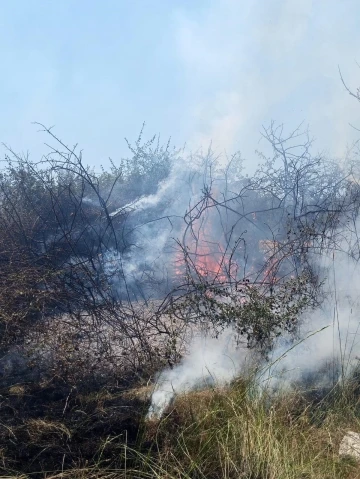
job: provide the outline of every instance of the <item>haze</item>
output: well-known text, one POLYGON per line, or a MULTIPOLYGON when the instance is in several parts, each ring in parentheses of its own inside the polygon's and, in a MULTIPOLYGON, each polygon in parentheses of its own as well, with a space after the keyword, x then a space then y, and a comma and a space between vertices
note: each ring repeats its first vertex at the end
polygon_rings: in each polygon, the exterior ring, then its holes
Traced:
POLYGON ((261 126, 273 119, 293 127, 304 120, 317 140, 316 147, 334 157, 343 157, 347 147, 357 139, 357 133, 348 123, 359 127, 357 103, 348 96, 339 78, 338 65, 350 87, 356 88, 360 81, 360 71, 357 65, 360 34, 357 22, 360 6, 356 0, 271 0, 216 0, 210 1, 168 0, 92 0, 62 1, 14 0, 1 5, 0 30, 0 51, 2 63, 0 82, 1 107, 0 140, 19 152, 29 150, 33 158, 47 151, 43 144, 46 139, 31 122, 36 121, 55 128, 56 133, 68 144, 78 143, 84 151, 86 162, 97 168, 111 157, 115 161, 128 153, 124 137, 134 140, 145 120, 147 137, 159 132, 165 142, 170 135, 176 146, 188 145, 190 149, 206 148, 211 140, 218 152, 240 150, 250 165, 257 160, 254 152, 259 146, 261 126))

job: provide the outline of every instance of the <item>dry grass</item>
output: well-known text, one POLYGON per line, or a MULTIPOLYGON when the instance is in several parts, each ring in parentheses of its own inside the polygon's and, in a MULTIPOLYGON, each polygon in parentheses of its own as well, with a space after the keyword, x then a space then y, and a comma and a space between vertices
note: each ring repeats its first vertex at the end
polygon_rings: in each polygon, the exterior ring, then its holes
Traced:
POLYGON ((242 382, 228 390, 218 390, 192 393, 178 398, 166 417, 157 425, 151 423, 148 427, 148 436, 157 444, 160 451, 155 462, 144 456, 142 462, 152 469, 153 477, 164 478, 202 478, 295 479, 355 478, 360 477, 360 466, 349 458, 339 458, 338 452, 340 441, 348 429, 360 430, 357 399, 353 396, 349 399, 339 391, 335 391, 324 401, 314 405, 300 393, 285 395, 270 402, 267 397, 250 396, 242 382))
POLYGON ((357 390, 350 385, 339 387, 320 399, 299 391, 270 398, 265 394, 259 395, 244 381, 239 380, 230 387, 194 392, 178 396, 161 420, 143 422, 149 400, 150 386, 145 386, 127 391, 102 390, 88 394, 53 396, 44 390, 36 392, 28 387, 18 394, 11 387, 6 398, 2 393, 3 412, 0 427, 0 478, 45 479, 191 479, 360 479, 360 464, 349 458, 339 458, 339 443, 348 429, 360 432, 360 404, 357 390))
MULTIPOLYGON (((123 445, 126 444, 130 447, 136 447, 140 426, 147 407, 135 394, 131 396, 118 389, 111 390, 103 389, 86 394, 79 392, 63 383, 54 381, 50 384, 27 385, 20 394, 15 394, 14 386, 0 391, 1 414, 0 419, 0 477, 14 477, 21 476, 35 478, 46 478, 66 473, 66 477, 87 477, 85 471, 92 471, 90 477, 105 477, 108 469, 121 469, 124 464, 122 456, 123 445)), ((19 385, 15 392, 20 393, 19 385)))

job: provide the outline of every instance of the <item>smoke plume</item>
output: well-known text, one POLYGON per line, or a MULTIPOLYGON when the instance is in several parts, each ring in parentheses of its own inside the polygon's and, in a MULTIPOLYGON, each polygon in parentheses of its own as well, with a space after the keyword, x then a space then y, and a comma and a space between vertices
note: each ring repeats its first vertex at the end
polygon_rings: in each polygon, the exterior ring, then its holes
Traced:
MULTIPOLYGON (((299 328, 296 337, 284 334, 276 341, 267 361, 257 364, 256 384, 262 390, 272 394, 281 390, 295 388, 322 390, 334 387, 340 381, 349 378, 358 364, 360 353, 360 331, 358 290, 360 283, 360 270, 356 261, 344 253, 339 252, 335 254, 326 254, 315 260, 324 279, 324 301, 316 310, 306 312, 300 319, 299 328)), ((195 337, 190 345, 189 353, 176 368, 162 371, 156 383, 147 417, 149 419, 161 417, 176 395, 200 388, 227 384, 235 377, 245 373, 245 367, 259 360, 249 349, 239 347, 234 340, 234 331, 228 329, 216 338, 200 336, 195 337)))
POLYGON ((172 369, 167 369, 161 372, 158 378, 151 400, 151 405, 148 412, 147 418, 152 419, 161 417, 164 412, 176 395, 205 387, 222 386, 229 383, 233 378, 237 376, 245 364, 247 351, 236 344, 233 330, 224 330, 217 338, 201 335, 195 336, 191 343, 189 352, 180 363, 172 369))
POLYGON ((349 378, 357 366, 360 352, 360 322, 359 318, 360 308, 358 294, 360 282, 360 271, 358 262, 343 252, 338 252, 334 254, 325 254, 317 261, 323 274, 325 298, 320 307, 313 311, 306 312, 300 319, 300 326, 296 338, 284 335, 277 340, 268 363, 264 365, 258 377, 258 381, 262 388, 267 388, 271 391, 286 389, 293 387, 309 387, 317 389, 331 388, 341 381, 349 378))

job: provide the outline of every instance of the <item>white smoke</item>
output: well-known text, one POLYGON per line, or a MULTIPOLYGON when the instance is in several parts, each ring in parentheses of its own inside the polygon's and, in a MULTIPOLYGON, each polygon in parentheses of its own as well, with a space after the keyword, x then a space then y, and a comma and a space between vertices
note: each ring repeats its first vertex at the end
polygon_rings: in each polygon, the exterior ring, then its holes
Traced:
POLYGON ((333 386, 339 381, 348 377, 358 364, 358 357, 360 353, 360 299, 359 295, 360 277, 360 269, 358 263, 344 253, 337 252, 333 255, 324 255, 321 259, 321 265, 326 271, 326 279, 324 287, 326 294, 325 302, 317 310, 306 313, 301 320, 301 325, 297 339, 281 336, 272 353, 269 363, 264 366, 258 378, 260 385, 271 390, 276 390, 308 383, 313 387, 320 388, 333 386))
MULTIPOLYGON (((133 236, 131 245, 123 255, 118 254, 118 270, 123 273, 127 285, 144 284, 144 278, 150 278, 156 282, 165 284, 168 278, 172 276, 174 265, 174 257, 177 249, 176 240, 181 240, 184 228, 184 216, 187 210, 198 201, 201 196, 203 187, 207 180, 206 174, 208 173, 206 160, 190 156, 186 158, 179 157, 173 162, 169 176, 159 184, 156 193, 141 197, 134 201, 110 213, 111 218, 126 212, 131 213, 128 223, 133 236)), ((111 260, 114 256, 111 251, 111 260)))
MULTIPOLYGON (((360 283, 360 271, 356 263, 347 255, 339 252, 332 256, 323 255, 317 262, 326 279, 325 288, 327 296, 322 306, 315 311, 307 312, 300 320, 300 328, 296 339, 282 335, 272 352, 269 362, 263 365, 262 371, 258 376, 259 385, 277 389, 282 385, 289 386, 303 382, 315 374, 317 386, 321 387, 348 375, 357 364, 356 356, 360 353, 359 336, 359 316, 358 291, 360 283)), ((196 203, 197 199, 206 180, 204 173, 198 165, 179 161, 175 162, 169 177, 160 184, 156 193, 142 198, 131 204, 135 215, 145 215, 149 220, 140 225, 137 230, 136 244, 124 256, 124 271, 127 278, 137 278, 144 274, 144 264, 160 269, 173 266, 174 255, 166 257, 166 249, 169 244, 169 239, 179 237, 183 223, 185 209, 196 203), (161 205, 163 219, 159 220, 156 207, 161 205)), ((237 348, 234 342, 234 335, 232 331, 226 331, 216 339, 207 337, 196 337, 191 344, 189 353, 177 367, 161 372, 154 391, 148 417, 160 417, 176 395, 207 384, 226 384, 235 376, 241 373, 242 368, 249 356, 247 350, 237 348)), ((347 251, 349 245, 344 243, 337 249, 347 251)), ((216 230, 215 222, 211 229, 216 230)), ((351 238, 347 238, 348 242, 353 243, 351 238)))
MULTIPOLYGON (((304 315, 301 319, 301 326, 296 338, 283 335, 278 341, 267 362, 259 365, 259 372, 256 378, 256 383, 260 390, 271 392, 301 386, 310 386, 320 389, 335 385, 339 380, 347 378, 358 364, 360 353, 360 300, 359 296, 360 270, 357 263, 344 253, 321 257, 321 266, 326 278, 324 288, 327 296, 321 307, 304 315)), ((151 405, 147 415, 148 419, 160 417, 176 395, 207 386, 228 384, 233 378, 245 373, 245 365, 249 367, 255 358, 248 349, 238 347, 234 339, 234 332, 228 329, 216 339, 202 336, 195 337, 191 344, 189 353, 177 367, 163 371, 160 375, 151 399, 151 405)))
POLYGON ((175 176, 176 174, 173 167, 172 173, 167 179, 159 183, 158 189, 156 193, 141 197, 110 213, 109 217, 114 217, 125 212, 146 210, 146 209, 155 207, 162 201, 166 199, 170 200, 173 196, 174 191, 176 191, 176 185, 179 179, 175 176))
POLYGON ((195 336, 191 344, 189 354, 176 366, 172 369, 167 369, 161 372, 152 395, 150 407, 147 416, 148 419, 160 418, 164 412, 176 395, 188 392, 199 388, 213 386, 222 386, 231 382, 239 373, 245 365, 248 350, 240 347, 236 344, 233 331, 229 329, 221 333, 217 338, 201 335, 195 336))

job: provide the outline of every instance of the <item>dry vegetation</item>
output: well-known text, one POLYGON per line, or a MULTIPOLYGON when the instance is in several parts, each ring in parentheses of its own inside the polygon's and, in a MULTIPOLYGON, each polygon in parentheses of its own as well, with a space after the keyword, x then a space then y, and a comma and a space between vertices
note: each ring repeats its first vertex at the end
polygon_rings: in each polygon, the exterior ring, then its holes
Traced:
POLYGON ((156 478, 163 479, 360 479, 360 464, 338 455, 340 441, 347 429, 360 430, 360 387, 357 375, 325 391, 296 390, 276 395, 260 389, 255 378, 239 378, 228 386, 178 395, 160 420, 145 420, 157 371, 179 363, 194 330, 207 330, 215 334, 230 326, 237 340, 266 362, 275 338, 285 333, 296 336, 302 311, 316 307, 324 299, 320 272, 312 264, 314 256, 345 249, 349 256, 359 261, 358 222, 360 191, 356 164, 340 166, 320 156, 312 156, 309 134, 298 129, 286 136, 283 127, 272 124, 263 131, 273 156, 261 156, 262 164, 251 179, 242 173, 242 159, 236 154, 224 169, 210 153, 204 158, 190 158, 181 178, 171 178, 176 159, 181 166, 186 162, 168 147, 162 147, 153 139, 143 145, 141 135, 131 150, 132 156, 98 175, 84 165, 82 156, 45 129, 55 143, 47 157, 36 163, 9 151, 0 174, 0 479, 126 479, 156 478), (170 230, 160 255, 149 255, 145 245, 160 243, 159 221, 164 221, 170 230), (166 195, 150 201, 151 210, 132 207, 168 186, 174 188, 166 195), (172 239, 170 257, 162 254, 172 239), (179 214, 178 196, 184 201, 184 210, 179 214), (181 197, 187 184, 191 195, 181 197), (170 215, 174 201, 178 209, 170 215), (150 235, 150 244, 142 240, 150 235))
POLYGON ((338 453, 340 441, 347 430, 360 428, 359 388, 354 381, 342 387, 338 386, 320 398, 312 393, 296 391, 271 398, 264 392, 260 396, 248 381, 237 380, 229 387, 195 392, 179 396, 160 421, 144 421, 144 415, 149 403, 151 388, 147 387, 125 391, 104 389, 95 393, 81 394, 76 391, 66 390, 62 384, 44 384, 36 389, 29 386, 18 386, 2 391, 1 398, 2 415, 0 435, 2 478, 127 478, 222 478, 295 479, 360 478, 360 466, 351 458, 340 458, 338 453))

